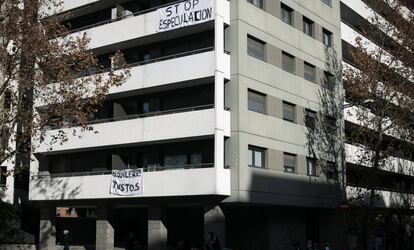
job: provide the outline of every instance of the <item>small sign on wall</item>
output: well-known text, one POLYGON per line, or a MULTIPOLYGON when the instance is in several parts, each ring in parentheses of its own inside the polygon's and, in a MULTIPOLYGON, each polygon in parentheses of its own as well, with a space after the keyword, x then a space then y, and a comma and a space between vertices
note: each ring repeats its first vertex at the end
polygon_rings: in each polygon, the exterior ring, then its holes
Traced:
POLYGON ((142 168, 138 169, 134 169, 116 170, 112 170, 110 193, 114 195, 126 196, 135 195, 139 195, 143 194, 143 182, 142 178, 143 170, 142 168))
POLYGON ((169 6, 157 9, 158 20, 157 25, 157 32, 162 32, 176 29, 197 24, 209 21, 214 19, 214 15, 213 10, 214 0, 190 0, 188 1, 181 2, 169 6))

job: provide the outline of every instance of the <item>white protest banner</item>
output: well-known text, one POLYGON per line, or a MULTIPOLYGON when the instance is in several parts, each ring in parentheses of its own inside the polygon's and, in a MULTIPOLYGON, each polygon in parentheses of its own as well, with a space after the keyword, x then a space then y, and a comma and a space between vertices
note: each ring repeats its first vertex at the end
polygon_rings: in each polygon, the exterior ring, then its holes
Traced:
POLYGON ((111 194, 124 196, 137 195, 143 194, 143 184, 142 179, 143 169, 141 168, 139 169, 134 169, 116 170, 112 170, 112 174, 110 192, 111 194))
POLYGON ((157 9, 158 20, 157 24, 157 32, 160 32, 172 30, 187 26, 189 26, 209 21, 214 19, 214 15, 213 10, 214 0, 188 0, 165 7, 157 9))

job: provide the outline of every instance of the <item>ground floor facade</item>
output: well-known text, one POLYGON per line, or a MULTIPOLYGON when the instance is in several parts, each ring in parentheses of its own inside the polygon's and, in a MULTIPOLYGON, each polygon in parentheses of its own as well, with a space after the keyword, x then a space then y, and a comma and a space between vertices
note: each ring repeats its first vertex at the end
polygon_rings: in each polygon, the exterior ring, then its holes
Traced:
POLYGON ((71 249, 202 249, 211 231, 223 247, 227 249, 265 250, 263 249, 276 250, 294 249, 294 245, 301 246, 303 250, 308 246, 313 245, 324 246, 328 244, 335 249, 343 249, 345 242, 343 227, 343 218, 339 211, 331 209, 303 208, 241 203, 228 203, 217 201, 212 198, 206 197, 201 201, 193 201, 183 198, 184 202, 171 202, 167 203, 151 202, 144 204, 133 200, 118 202, 114 201, 108 202, 94 201, 78 203, 65 202, 53 203, 43 203, 39 208, 40 213, 38 245, 40 249, 58 249, 63 248, 64 242, 63 230, 69 230, 71 249))

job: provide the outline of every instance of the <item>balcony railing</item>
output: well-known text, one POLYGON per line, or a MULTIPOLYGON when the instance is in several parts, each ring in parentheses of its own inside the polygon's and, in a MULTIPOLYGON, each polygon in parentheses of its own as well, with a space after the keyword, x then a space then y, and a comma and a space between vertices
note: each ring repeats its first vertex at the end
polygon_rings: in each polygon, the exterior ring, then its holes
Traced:
MULTIPOLYGON (((143 118, 158 116, 163 115, 174 114, 178 113, 189 112, 214 108, 214 104, 209 104, 207 105, 202 105, 183 108, 173 109, 161 111, 150 112, 146 113, 129 115, 109 118, 99 119, 94 120, 90 121, 90 125, 120 121, 127 120, 143 118)), ((42 129, 47 130, 51 130, 61 128, 72 127, 77 125, 73 123, 68 122, 62 126, 46 126, 42 129)))
POLYGON ((139 11, 123 16, 112 19, 110 19, 81 27, 77 28, 78 29, 68 30, 69 34, 71 34, 85 30, 99 26, 100 26, 111 23, 126 19, 133 16, 137 16, 141 15, 157 10, 158 8, 162 8, 171 5, 176 4, 181 2, 185 2, 182 0, 178 0, 180 1, 176 1, 169 3, 161 5, 147 9, 139 11))
MULTIPOLYGON (((210 168, 214 168, 214 163, 203 163, 201 164, 177 165, 171 166, 162 166, 158 164, 149 165, 149 166, 143 168, 144 172, 149 172, 164 171, 169 170, 190 169, 210 168)), ((98 171, 91 171, 79 172, 63 173, 55 174, 53 173, 51 174, 47 172, 45 173, 39 173, 37 176, 39 178, 43 178, 48 177, 52 178, 69 177, 85 176, 100 175, 110 175, 112 171, 113 170, 100 170, 98 171)))
POLYGON ((212 47, 207 47, 194 50, 190 51, 183 52, 171 55, 156 58, 137 62, 129 63, 117 68, 106 68, 98 70, 92 72, 92 74, 98 74, 113 71, 124 68, 130 68, 134 67, 148 64, 162 61, 174 59, 182 57, 187 56, 193 55, 206 52, 212 51, 214 50, 214 46, 210 46, 212 47))

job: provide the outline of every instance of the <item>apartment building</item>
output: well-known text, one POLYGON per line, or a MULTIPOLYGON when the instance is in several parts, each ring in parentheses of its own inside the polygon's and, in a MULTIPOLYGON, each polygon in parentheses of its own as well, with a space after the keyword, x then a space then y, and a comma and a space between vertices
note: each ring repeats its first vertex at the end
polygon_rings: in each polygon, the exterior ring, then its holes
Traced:
MULTIPOLYGON (((387 249, 411 249, 413 245, 413 224, 412 217, 414 181, 413 170, 413 145, 396 134, 386 133, 384 137, 384 145, 398 145, 393 153, 386 156, 380 168, 374 176, 369 172, 370 164, 364 164, 359 152, 364 152, 364 144, 355 141, 347 140, 346 149, 347 192, 351 207, 347 220, 348 235, 361 247, 364 243, 364 235, 366 226, 364 223, 366 214, 364 210, 368 205, 368 185, 363 181, 369 178, 376 178, 374 206, 375 210, 373 232, 377 241, 381 242, 382 246, 387 249)), ((397 42, 389 37, 391 33, 386 27, 390 21, 386 15, 379 15, 378 19, 373 18, 381 11, 374 1, 364 0, 341 0, 341 26, 343 57, 344 67, 356 67, 351 52, 356 47, 356 37, 362 37, 364 46, 370 49, 376 49, 381 48, 392 56, 396 56, 390 49, 392 45, 399 46, 397 42), (376 20, 384 24, 382 26, 374 25, 376 20), (368 26, 372 32, 364 32, 368 26)), ((357 109, 369 107, 346 107, 345 118, 345 126, 346 134, 349 135, 364 124, 356 120, 355 115, 357 109)), ((407 13, 413 8, 412 1, 407 1, 407 13)), ((407 81, 403 77, 400 81, 407 81)))
MULTIPOLYGON (((328 0, 200 0, 182 1, 160 0, 155 1, 69 0, 63 3, 63 11, 70 11, 71 17, 66 24, 74 35, 86 33, 91 39, 90 46, 104 69, 115 67, 109 57, 120 49, 131 71, 131 77, 121 86, 110 90, 106 101, 93 119, 94 131, 70 135, 67 142, 51 145, 46 141, 36 147, 30 173, 29 199, 40 211, 38 243, 41 249, 54 249, 63 242, 63 230, 70 230, 71 245, 84 249, 124 249, 130 240, 149 249, 165 249, 179 245, 201 248, 209 232, 214 232, 222 245, 232 249, 290 249, 293 245, 328 244, 339 250, 344 246, 342 217, 339 206, 343 198, 338 171, 337 159, 327 159, 332 166, 332 172, 322 171, 320 164, 311 151, 307 135, 317 121, 320 106, 318 91, 330 72, 326 65, 326 51, 336 50, 341 59, 340 2, 328 0), (140 195, 120 196, 112 193, 112 170, 143 169, 140 195)), ((46 127, 48 137, 71 129, 46 127)))

